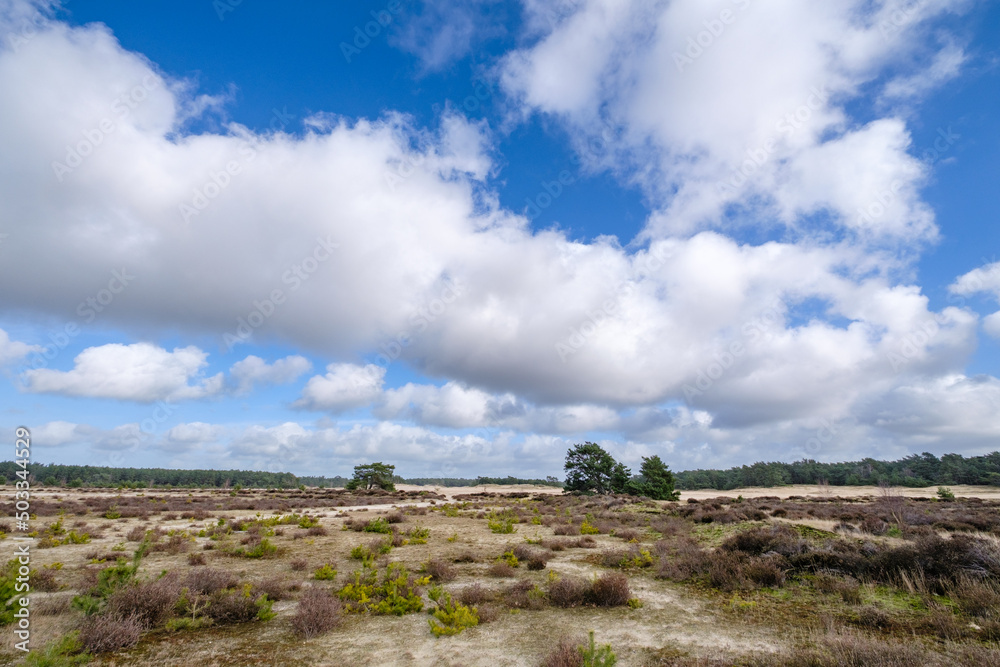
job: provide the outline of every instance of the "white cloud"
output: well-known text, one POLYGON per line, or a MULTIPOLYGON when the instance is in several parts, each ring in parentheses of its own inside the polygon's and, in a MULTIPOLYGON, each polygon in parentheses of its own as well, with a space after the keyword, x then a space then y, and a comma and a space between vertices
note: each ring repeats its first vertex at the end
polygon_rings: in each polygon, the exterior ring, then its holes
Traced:
POLYGON ((31 429, 31 441, 33 445, 44 447, 56 447, 85 441, 87 434, 87 428, 75 423, 63 421, 52 421, 31 429))
MULTIPOLYGON (((566 126, 585 160, 597 168, 608 168, 644 188, 658 208, 646 231, 652 236, 765 221, 812 235, 826 231, 811 220, 816 214, 869 242, 905 244, 934 238, 933 216, 917 195, 924 169, 908 152, 909 134, 891 114, 859 129, 850 122, 845 106, 885 69, 913 70, 912 55, 930 52, 932 64, 895 79, 891 92, 912 96, 959 70, 962 52, 947 43, 935 53, 922 36, 928 19, 967 6, 966 1, 918 3, 902 12, 891 2, 871 3, 859 0, 808 7, 792 0, 748 1, 679 0, 666 2, 588 0, 574 4, 566 19, 552 23, 541 39, 508 55, 501 72, 505 89, 521 101, 526 111, 548 112, 566 126), (867 207, 883 192, 893 192, 893 206, 862 226, 857 223, 859 205, 867 207), (728 206, 748 210, 748 216, 726 216, 728 206)), ((532 2, 528 9, 540 15, 551 11, 554 3, 532 2)))
POLYGON ((172 352, 148 343, 136 343, 131 345, 111 344, 88 348, 75 357, 73 370, 34 369, 24 372, 25 390, 32 393, 47 393, 96 398, 108 398, 141 402, 172 401, 202 398, 217 394, 223 387, 223 377, 221 373, 209 378, 200 378, 200 371, 206 364, 207 354, 196 347, 175 348, 172 352))
POLYGON ((11 340, 7 332, 0 328, 0 366, 14 363, 22 359, 32 352, 40 352, 43 348, 37 345, 31 345, 23 342, 11 340))
POLYGON ((254 384, 286 384, 294 381, 312 368, 312 364, 306 358, 299 355, 292 355, 276 361, 272 364, 268 364, 262 359, 254 355, 250 355, 235 364, 230 368, 230 376, 236 387, 235 391, 239 394, 249 393, 254 384))
POLYGON ((327 373, 322 376, 315 376, 309 379, 302 392, 301 398, 295 403, 296 407, 308 409, 338 412, 369 405, 379 396, 384 382, 385 368, 372 364, 361 366, 343 363, 335 363, 327 366, 327 373))

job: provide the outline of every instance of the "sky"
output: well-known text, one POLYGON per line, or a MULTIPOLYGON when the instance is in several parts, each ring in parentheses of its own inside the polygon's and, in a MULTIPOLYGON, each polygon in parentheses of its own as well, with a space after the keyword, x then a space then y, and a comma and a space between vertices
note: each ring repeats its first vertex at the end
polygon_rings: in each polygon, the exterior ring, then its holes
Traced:
POLYGON ((894 459, 918 452, 984 454, 1000 445, 1000 206, 1000 4, 973 0, 847 0, 830 4, 781 0, 411 0, 281 4, 217 0, 142 3, 0 0, 0 435, 13 446, 15 427, 28 426, 37 462, 144 467, 253 469, 333 476, 378 459, 407 477, 560 476, 568 447, 593 440, 633 468, 655 453, 675 470, 727 467, 761 461, 894 459))

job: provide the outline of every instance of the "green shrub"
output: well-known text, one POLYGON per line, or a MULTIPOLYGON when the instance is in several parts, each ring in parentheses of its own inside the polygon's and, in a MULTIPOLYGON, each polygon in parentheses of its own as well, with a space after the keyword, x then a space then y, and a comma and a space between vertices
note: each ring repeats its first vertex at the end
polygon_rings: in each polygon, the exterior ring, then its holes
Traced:
POLYGON ((587 647, 581 649, 584 667, 612 667, 617 663, 617 658, 610 645, 606 644, 599 647, 595 645, 594 631, 589 631, 589 642, 587 647))
POLYGON ((518 520, 516 514, 510 509, 505 509, 500 511, 495 510, 491 510, 487 516, 488 525, 492 533, 501 534, 510 534, 516 532, 514 525, 518 520))
POLYGON ((437 637, 454 635, 459 634, 464 628, 478 625, 479 619, 477 610, 473 607, 469 607, 454 601, 449 593, 443 591, 440 586, 435 586, 428 591, 429 598, 437 605, 436 609, 432 610, 433 618, 428 620, 432 633, 437 637))
POLYGON ((422 610, 423 604, 418 587, 429 583, 429 577, 414 579, 401 563, 390 563, 380 580, 378 571, 371 563, 365 562, 354 574, 354 581, 348 583, 338 591, 338 597, 345 602, 345 610, 352 613, 365 612, 382 615, 395 615, 400 616, 422 610))
POLYGON ((334 580, 338 572, 328 564, 325 564, 316 570, 313 577, 318 580, 334 580))
POLYGON ((580 533, 584 535, 600 534, 600 529, 593 525, 587 520, 585 519, 582 524, 580 528, 580 533))
POLYGON ((937 493, 937 497, 941 500, 950 501, 955 500, 955 495, 949 488, 945 487, 938 487, 937 493))
POLYGON ((19 593, 16 589, 19 564, 17 559, 10 559, 0 571, 0 625, 7 625, 14 622, 16 613, 21 609, 20 601, 27 594, 26 590, 19 593))
POLYGON ((519 566, 519 560, 512 550, 509 550, 504 552, 501 556, 497 557, 496 562, 500 562, 505 563, 511 567, 515 568, 519 566))
POLYGON ((85 664, 91 661, 92 656, 83 650, 83 646, 79 638, 79 631, 74 631, 47 646, 40 652, 36 650, 28 653, 25 663, 28 667, 68 667, 74 665, 85 664))
POLYGON ((429 529, 418 525, 411 528, 407 533, 410 544, 426 544, 430 533, 429 529))
POLYGON ((392 530, 390 525, 386 519, 379 517, 367 523, 362 530, 366 532, 385 534, 390 534, 392 530))

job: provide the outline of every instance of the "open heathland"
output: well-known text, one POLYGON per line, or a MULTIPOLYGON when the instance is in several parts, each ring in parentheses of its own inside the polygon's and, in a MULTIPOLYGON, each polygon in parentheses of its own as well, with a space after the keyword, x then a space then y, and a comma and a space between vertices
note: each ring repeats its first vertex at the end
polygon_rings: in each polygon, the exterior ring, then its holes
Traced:
POLYGON ((842 488, 755 490, 755 494, 685 492, 677 503, 624 496, 580 496, 538 487, 424 489, 348 491, 338 489, 234 490, 59 490, 32 495, 31 654, 26 664, 9 624, 0 660, 3 664, 214 665, 604 665, 613 653, 620 665, 996 665, 1000 654, 1000 499, 975 497, 962 487, 951 487, 956 499, 941 499, 925 492, 909 498, 893 488, 873 489, 869 495, 841 494, 842 488))

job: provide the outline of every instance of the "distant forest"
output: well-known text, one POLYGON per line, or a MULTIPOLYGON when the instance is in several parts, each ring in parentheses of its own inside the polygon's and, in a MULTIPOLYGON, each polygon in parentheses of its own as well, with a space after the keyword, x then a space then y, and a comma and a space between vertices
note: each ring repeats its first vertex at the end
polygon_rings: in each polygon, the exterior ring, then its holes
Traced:
MULTIPOLYGON (((791 463, 761 462, 725 470, 688 470, 674 473, 676 488, 681 490, 708 489, 726 490, 745 487, 771 487, 792 484, 828 484, 836 486, 849 486, 886 484, 907 487, 959 484, 1000 486, 1000 451, 969 458, 956 454, 946 454, 939 458, 931 454, 912 455, 896 461, 881 461, 869 458, 856 462, 828 463, 806 460, 791 463)), ((121 468, 32 463, 28 465, 33 483, 47 486, 147 488, 151 486, 178 487, 231 488, 238 485, 245 488, 292 488, 301 485, 321 487, 344 487, 349 477, 297 476, 291 473, 232 470, 187 470, 156 468, 121 468)), ((529 484, 563 487, 562 481, 550 476, 544 479, 526 479, 513 477, 441 478, 404 478, 396 476, 394 482, 426 486, 469 487, 487 484, 507 485, 529 484)), ((18 479, 16 472, 22 469, 11 461, 0 462, 0 477, 10 484, 18 479)))
MULTIPOLYGON (((350 478, 344 477, 297 476, 291 473, 280 473, 238 470, 191 470, 156 468, 127 468, 31 463, 28 467, 32 482, 43 486, 133 488, 165 487, 228 488, 239 486, 246 488, 292 488, 302 485, 320 487, 343 487, 350 478)), ((406 479, 396 476, 394 481, 398 483, 455 487, 489 484, 509 485, 516 484, 537 484, 561 487, 562 483, 552 476, 546 479, 524 479, 512 477, 497 478, 483 477, 472 479, 446 478, 420 478, 406 479)), ((0 477, 10 484, 18 480, 16 473, 23 469, 12 461, 2 461, 0 465, 0 477)))
POLYGON ((1000 452, 994 452, 986 455, 966 458, 957 454, 946 454, 939 458, 929 453, 915 454, 896 461, 881 461, 869 458, 857 462, 823 463, 812 460, 804 460, 791 463, 763 462, 722 470, 692 470, 675 473, 676 488, 685 490, 706 489, 726 490, 747 487, 770 487, 791 484, 816 484, 825 483, 838 486, 853 486, 887 484, 894 486, 911 487, 956 484, 1000 486, 1000 452))

